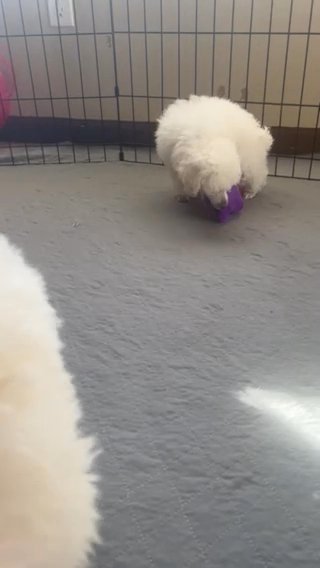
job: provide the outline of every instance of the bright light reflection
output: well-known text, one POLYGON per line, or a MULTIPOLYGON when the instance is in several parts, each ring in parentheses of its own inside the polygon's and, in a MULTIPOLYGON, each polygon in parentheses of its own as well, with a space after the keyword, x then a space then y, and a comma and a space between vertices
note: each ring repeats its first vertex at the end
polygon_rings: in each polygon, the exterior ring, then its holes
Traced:
POLYGON ((277 420, 299 435, 310 444, 320 450, 320 400, 317 398, 311 401, 300 401, 296 398, 283 392, 273 391, 250 387, 237 393, 239 400, 251 407, 277 420))

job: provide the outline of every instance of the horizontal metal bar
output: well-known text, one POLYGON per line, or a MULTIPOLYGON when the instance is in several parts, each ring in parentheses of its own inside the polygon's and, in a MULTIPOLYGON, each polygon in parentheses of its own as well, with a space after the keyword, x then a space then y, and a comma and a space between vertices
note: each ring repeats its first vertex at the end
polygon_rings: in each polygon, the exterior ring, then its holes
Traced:
MULTIPOLYGON (((78 101, 87 100, 116 99, 115 95, 91 95, 89 96, 77 96, 45 97, 15 97, 8 99, 2 99, 3 101, 20 102, 63 101, 74 100, 78 101)), ((311 108, 318 109, 320 104, 314 104, 304 103, 300 105, 299 103, 286 103, 266 101, 262 100, 258 101, 233 100, 238 104, 242 104, 246 103, 252 105, 278 106, 302 108, 311 108)), ((161 94, 157 95, 142 95, 132 93, 134 94, 119 94, 119 98, 124 98, 150 99, 161 100, 161 94)), ((168 96, 164 95, 164 99, 175 101, 177 97, 168 96)))
MULTIPOLYGON (((115 30, 113 34, 120 34, 143 35, 147 34, 160 35, 203 35, 207 36, 218 35, 236 35, 253 36, 251 35, 260 36, 270 36, 268 35, 277 36, 320 36, 320 32, 312 32, 308 33, 308 31, 302 32, 274 31, 233 31, 235 30, 217 31, 186 31, 176 30, 178 31, 167 30, 169 31, 151 30, 148 29, 139 31, 135 30, 115 30)), ((21 38, 54 37, 75 36, 73 37, 82 36, 108 36, 112 35, 112 31, 106 31, 102 32, 96 31, 81 32, 61 32, 61 34, 56 32, 48 33, 28 33, 27 35, 21 34, 0 34, 0 38, 10 39, 13 38, 21 38)))

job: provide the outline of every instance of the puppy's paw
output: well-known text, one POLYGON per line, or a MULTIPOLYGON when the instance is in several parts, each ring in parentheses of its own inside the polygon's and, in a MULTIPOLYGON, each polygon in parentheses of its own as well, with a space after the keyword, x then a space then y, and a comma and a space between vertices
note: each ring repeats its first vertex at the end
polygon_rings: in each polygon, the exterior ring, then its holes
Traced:
POLYGON ((178 203, 186 204, 187 203, 190 201, 190 197, 184 194, 177 194, 175 198, 178 203))
POLYGON ((241 185, 239 188, 242 195, 243 199, 248 200, 246 199, 251 199, 255 197, 257 192, 256 192, 253 190, 248 186, 241 185))
POLYGON ((256 193, 254 192, 245 192, 243 196, 245 200, 246 198, 246 200, 249 199, 253 199, 256 195, 256 193))

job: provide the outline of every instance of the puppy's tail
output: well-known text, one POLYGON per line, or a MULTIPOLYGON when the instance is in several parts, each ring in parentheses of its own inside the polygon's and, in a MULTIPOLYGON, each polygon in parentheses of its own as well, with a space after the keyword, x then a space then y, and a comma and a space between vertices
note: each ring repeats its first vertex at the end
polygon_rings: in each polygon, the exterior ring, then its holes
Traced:
POLYGON ((201 193, 205 194, 215 206, 221 206, 227 203, 227 193, 230 188, 240 182, 241 176, 241 168, 240 159, 235 145, 230 139, 221 137, 213 140, 198 138, 178 141, 174 149, 172 155, 172 165, 184 187, 187 194, 194 197, 201 193))
POLYGON ((273 144, 274 140, 268 127, 264 127, 261 129, 261 133, 260 140, 262 143, 265 151, 268 152, 269 152, 273 144))

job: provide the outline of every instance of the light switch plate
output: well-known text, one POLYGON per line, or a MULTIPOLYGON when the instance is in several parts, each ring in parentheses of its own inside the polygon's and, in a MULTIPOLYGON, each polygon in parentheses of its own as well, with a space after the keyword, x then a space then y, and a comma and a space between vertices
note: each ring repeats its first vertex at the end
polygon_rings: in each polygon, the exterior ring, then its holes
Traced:
POLYGON ((74 13, 73 0, 47 0, 48 2, 49 17, 50 25, 53 27, 74 27, 75 23, 74 18, 74 13))

